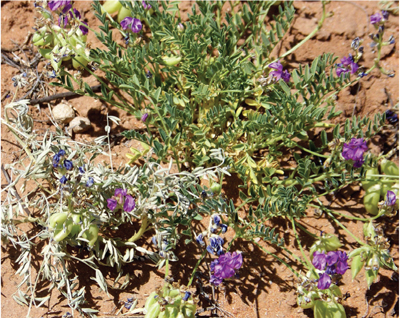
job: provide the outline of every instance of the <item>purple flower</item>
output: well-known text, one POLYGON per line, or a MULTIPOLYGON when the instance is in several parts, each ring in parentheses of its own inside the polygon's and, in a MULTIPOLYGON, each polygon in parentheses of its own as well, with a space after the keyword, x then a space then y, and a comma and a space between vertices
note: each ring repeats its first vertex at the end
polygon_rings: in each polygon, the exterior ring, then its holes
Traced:
POLYGON ((224 242, 224 240, 220 237, 211 237, 210 240, 210 245, 207 246, 207 251, 211 254, 217 254, 218 256, 224 253, 223 252, 222 246, 224 242))
POLYGON ((123 207, 125 212, 131 212, 135 207, 135 201, 133 197, 129 195, 126 195, 125 200, 124 207, 123 207))
POLYGON ((355 74, 358 70, 358 68, 359 68, 357 63, 353 62, 351 62, 350 66, 351 74, 355 74))
POLYGON ((386 120, 391 124, 394 124, 398 122, 399 120, 398 115, 394 112, 391 110, 386 110, 385 112, 386 116, 386 120))
POLYGON ((210 282, 215 285, 219 285, 223 280, 231 277, 235 275, 236 271, 242 266, 243 262, 242 253, 233 252, 233 253, 228 252, 220 256, 218 260, 213 261, 210 265, 211 272, 213 272, 211 276, 210 282))
POLYGON ((226 233, 226 232, 228 228, 229 227, 225 224, 220 223, 219 225, 221 228, 223 234, 226 233))
POLYGON ((335 265, 327 266, 327 267, 325 271, 325 273, 329 275, 333 275, 336 274, 336 265, 334 264, 335 265))
POLYGON ((358 167, 363 163, 363 156, 364 152, 368 149, 366 142, 362 138, 356 139, 357 138, 352 138, 350 142, 348 144, 344 142, 343 148, 342 155, 345 160, 351 160, 355 161, 353 166, 357 168, 358 167))
POLYGON ((131 28, 132 32, 137 33, 142 29, 142 24, 140 20, 135 18, 129 17, 127 17, 123 19, 120 24, 121 24, 122 29, 125 30, 129 27, 131 28))
POLYGON ((142 1, 142 4, 145 10, 147 10, 151 9, 152 6, 150 4, 146 4, 146 2, 144 1, 142 1))
POLYGON ((389 12, 387 11, 381 11, 382 16, 384 20, 388 20, 389 14, 389 12))
POLYGON ((397 198, 396 199, 396 194, 392 191, 388 190, 390 191, 387 191, 386 200, 386 204, 387 206, 391 206, 395 205, 397 198))
POLYGON ((203 235, 201 232, 196 238, 196 240, 195 238, 196 242, 202 246, 206 245, 205 244, 203 240, 203 235))
POLYGON ((327 253, 326 261, 328 266, 331 266, 337 263, 338 259, 338 256, 336 251, 331 251, 327 253))
POLYGON ((84 169, 84 165, 80 167, 78 167, 78 169, 80 174, 84 174, 85 173, 84 169))
POLYGON ((191 293, 187 291, 186 290, 184 297, 182 299, 185 301, 187 301, 191 295, 191 293))
POLYGON ((141 121, 145 123, 148 116, 148 113, 146 113, 142 115, 141 120, 141 121))
POLYGON ((122 188, 117 188, 115 191, 114 195, 115 199, 117 199, 119 204, 122 204, 123 200, 123 199, 127 194, 127 190, 121 189, 122 188))
POLYGON ((276 81, 278 81, 282 78, 285 82, 289 82, 290 78, 290 75, 287 70, 283 71, 283 67, 279 60, 278 61, 268 65, 269 68, 275 69, 275 71, 270 72, 270 76, 275 77, 276 81))
POLYGON ((52 163, 54 168, 57 168, 60 160, 60 158, 59 154, 55 154, 53 157, 52 163))
POLYGON ((323 252, 315 251, 313 255, 313 259, 312 263, 315 268, 319 270, 324 270, 326 266, 327 260, 327 255, 323 252))
POLYGON ((372 24, 376 24, 380 22, 382 18, 382 16, 378 13, 375 14, 370 17, 370 23, 372 24))
POLYGON ((347 262, 348 258, 348 256, 345 252, 341 251, 338 251, 337 253, 338 257, 338 261, 336 265, 336 272, 341 275, 343 275, 349 267, 347 262))
POLYGON ((341 63, 343 66, 347 66, 351 65, 352 62, 353 64, 353 58, 351 54, 349 54, 349 57, 344 57, 341 59, 341 63))
POLYGON ((321 290, 327 289, 329 288, 331 284, 331 280, 330 276, 326 273, 323 273, 319 278, 317 287, 321 290))
POLYGON ((130 17, 127 17, 123 19, 120 23, 123 30, 125 30, 129 27, 130 27, 132 23, 134 18, 130 17))
POLYGON ((60 179, 60 183, 62 184, 66 184, 66 183, 68 180, 64 174, 60 179))
MULTIPOLYGON (((72 14, 70 10, 71 10, 72 6, 73 5, 69 4, 65 6, 59 16, 59 20, 58 21, 60 27, 61 25, 65 28, 68 23, 69 18, 68 17, 68 11, 69 13, 69 14, 72 18, 72 14)), ((78 13, 79 15, 79 12, 78 13)))
POLYGON ((177 27, 178 31, 183 31, 184 29, 184 27, 182 23, 179 23, 177 27))
POLYGON ((59 8, 66 6, 70 4, 71 0, 50 0, 48 4, 49 7, 51 11, 54 11, 58 9, 59 8))
POLYGON ((213 221, 216 225, 220 225, 219 224, 221 220, 219 215, 213 215, 213 221))
POLYGON ((112 198, 108 198, 110 199, 107 199, 107 206, 110 210, 114 211, 118 204, 118 203, 116 199, 112 198))
POLYGON ((65 156, 65 154, 66 154, 64 150, 60 149, 62 150, 59 150, 58 155, 60 157, 65 156))
POLYGON ((73 165, 72 161, 65 159, 63 164, 66 169, 66 170, 70 171, 68 170, 72 170, 73 166, 73 165))
POLYGON ((337 64, 336 73, 339 78, 343 72, 345 74, 349 72, 350 71, 346 68, 342 67, 342 64, 337 64))
MULTIPOLYGON (((88 33, 88 28, 82 25, 80 25, 79 28, 81 31, 83 35, 89 34, 88 33)), ((81 22, 87 26, 88 26, 87 22, 81 21, 81 22)))
POLYGON ((94 182, 94 179, 91 177, 89 177, 86 183, 86 187, 89 187, 93 186, 94 182))

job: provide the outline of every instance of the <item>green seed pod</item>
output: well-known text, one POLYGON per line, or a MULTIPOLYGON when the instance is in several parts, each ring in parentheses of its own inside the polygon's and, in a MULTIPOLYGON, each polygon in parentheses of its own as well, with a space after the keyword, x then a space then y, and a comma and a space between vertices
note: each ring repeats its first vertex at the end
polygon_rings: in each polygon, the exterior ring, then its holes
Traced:
POLYGON ((383 173, 394 176, 399 176, 399 167, 393 162, 389 160, 385 159, 384 158, 381 162, 380 166, 383 173))
POLYGON ((340 304, 333 301, 328 302, 326 301, 317 300, 316 302, 315 300, 314 313, 314 318, 325 318, 329 317, 336 318, 346 318, 346 314, 343 306, 340 304))
POLYGON ((367 223, 364 223, 363 228, 363 233, 365 238, 368 237, 372 237, 372 238, 376 236, 376 234, 372 221, 371 221, 367 223))
POLYGON ((151 306, 145 316, 145 318, 157 318, 160 312, 160 304, 157 302, 151 306))
POLYGON ((89 227, 89 229, 85 231, 82 235, 82 237, 88 240, 89 240, 88 246, 93 246, 97 240, 98 236, 99 229, 98 229, 97 225, 93 224, 92 223, 89 227))
POLYGON ((190 304, 186 303, 183 307, 182 305, 181 312, 182 312, 184 317, 187 318, 193 318, 195 317, 196 309, 196 305, 194 304, 190 304))
POLYGON ((39 53, 46 59, 50 59, 51 56, 50 55, 52 51, 52 49, 50 49, 38 48, 39 53))
POLYGON ((68 219, 63 223, 57 226, 54 232, 54 240, 57 242, 61 241, 69 235, 71 231, 73 226, 73 222, 72 219, 68 219))
POLYGON ((145 310, 148 311, 149 311, 150 307, 155 303, 158 301, 154 297, 159 295, 155 292, 152 292, 148 297, 145 304, 145 310))
MULTIPOLYGON (((375 177, 368 177, 371 175, 378 175, 379 173, 378 168, 376 167, 369 167, 366 172, 365 179, 375 179, 375 177)), ((372 186, 376 184, 376 182, 374 181, 362 181, 361 183, 364 190, 366 191, 372 186)))
POLYGON ((53 40, 53 35, 52 33, 48 33, 46 34, 45 32, 39 33, 36 32, 33 36, 32 39, 33 44, 36 46, 45 46, 51 44, 53 40))
POLYGON ((81 220, 81 214, 72 214, 71 219, 73 220, 73 224, 74 223, 71 231, 70 234, 71 237, 78 235, 81 231, 82 229, 80 224, 79 224, 81 220))
POLYGON ((101 6, 101 10, 102 14, 105 12, 112 14, 116 12, 121 9, 122 5, 118 0, 108 0, 101 6))
MULTIPOLYGON (((367 212, 373 215, 377 215, 379 212, 378 204, 380 199, 381 188, 380 184, 378 184, 377 191, 368 193, 365 195, 363 200, 365 208, 367 212)), ((370 189, 374 187, 376 186, 372 186, 370 189)))
POLYGON ((371 269, 370 270, 366 270, 365 272, 367 283, 368 289, 369 289, 371 285, 375 280, 377 277, 377 275, 378 271, 375 271, 371 269))
MULTIPOLYGON (((179 306, 171 305, 167 305, 165 310, 165 314, 166 312, 167 314, 166 318, 167 317, 175 318, 178 314, 179 310, 179 306)), ((160 316, 158 317, 160 318, 160 316)))
POLYGON ((69 213, 63 212, 59 212, 61 213, 56 213, 51 215, 49 218, 49 228, 52 229, 53 229, 61 225, 66 221, 68 214, 69 213))
POLYGON ((213 193, 218 195, 219 194, 220 194, 222 189, 222 185, 218 184, 220 183, 214 182, 213 182, 210 188, 213 193))
POLYGON ((172 57, 162 57, 162 60, 164 64, 170 66, 174 66, 178 64, 181 60, 181 59, 180 55, 179 57, 175 56, 170 56, 172 57))
POLYGON ((297 302, 298 304, 301 308, 306 309, 313 308, 315 304, 315 300, 319 298, 318 292, 312 291, 305 295, 299 296, 298 295, 297 302))
POLYGON ((361 255, 356 255, 353 259, 351 265, 351 269, 352 277, 353 281, 357 275, 360 271, 364 265, 364 263, 361 258, 361 255))
POLYGON ((86 67, 89 61, 88 55, 83 47, 79 45, 77 45, 77 47, 78 55, 75 56, 72 61, 72 64, 74 68, 80 70, 84 69, 84 67, 86 67))
POLYGON ((391 189, 395 182, 392 180, 388 178, 383 178, 382 181, 386 181, 387 182, 382 182, 381 195, 385 200, 386 198, 387 191, 391 190, 391 189), (389 182, 387 181, 393 181, 393 183, 389 182))
POLYGON ((117 21, 120 23, 124 18, 132 16, 130 9, 128 9, 123 6, 122 6, 118 13, 117 21))

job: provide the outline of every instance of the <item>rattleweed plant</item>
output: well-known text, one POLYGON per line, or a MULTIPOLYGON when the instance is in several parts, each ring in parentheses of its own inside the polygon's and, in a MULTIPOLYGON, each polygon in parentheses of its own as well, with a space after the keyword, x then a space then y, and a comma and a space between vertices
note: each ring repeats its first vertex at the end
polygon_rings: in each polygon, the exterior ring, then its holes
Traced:
MULTIPOLYGON (((44 1, 37 4, 41 18, 36 44, 41 49, 45 49, 59 81, 52 83, 108 103, 130 112, 145 123, 148 132, 124 131, 123 136, 141 141, 144 151, 133 149, 125 166, 113 169, 110 153, 110 165, 92 163, 96 156, 104 153, 102 144, 108 137, 98 139, 96 145, 86 145, 71 141, 59 131, 39 141, 34 133, 25 101, 6 106, 18 114, 12 119, 7 113, 4 121, 22 145, 28 157, 7 167, 15 176, 8 188, 7 204, 3 206, 2 237, 21 249, 21 270, 25 282, 30 281, 30 253, 37 239, 44 240, 43 261, 37 280, 46 279, 61 290, 68 299, 72 308, 91 314, 92 309, 84 308, 84 289, 76 290, 75 278, 69 277, 68 266, 71 260, 81 261, 96 271, 96 281, 105 292, 108 286, 96 264, 112 265, 120 272, 113 287, 123 275, 122 265, 136 260, 139 253, 161 266, 178 259, 173 250, 184 234, 186 245, 192 241, 204 248, 185 289, 168 284, 148 297, 147 308, 139 309, 149 317, 192 317, 196 307, 188 291, 204 260, 210 261, 209 271, 210 283, 216 287, 237 275, 244 262, 241 251, 229 251, 233 241, 239 238, 249 241, 287 266, 298 278, 298 304, 303 308, 313 308, 315 317, 345 317, 342 292, 336 284, 351 265, 353 279, 364 266, 368 288, 376 278, 380 267, 397 270, 389 251, 388 241, 377 221, 384 215, 393 217, 398 211, 398 167, 387 161, 396 150, 375 157, 368 150, 368 141, 385 126, 386 114, 376 114, 373 119, 356 117, 334 124, 330 121, 343 115, 334 109, 337 94, 377 69, 389 76, 394 75, 380 66, 381 48, 394 43, 394 36, 386 37, 384 25, 390 13, 383 11, 369 17, 376 33, 370 35, 372 48, 377 56, 369 70, 360 64, 364 50, 363 39, 356 38, 349 45, 349 54, 340 60, 328 53, 315 58, 312 63, 290 71, 283 65, 284 59, 318 32, 328 15, 323 1, 321 18, 316 29, 301 42, 278 58, 270 55, 289 29, 295 13, 291 2, 269 1, 229 2, 230 10, 222 17, 222 1, 199 1, 194 5, 186 23, 182 21, 177 2, 141 2, 108 0, 104 3, 94 2, 93 9, 101 24, 99 33, 82 22, 80 13, 73 10, 70 1, 51 0, 48 4, 50 10, 62 14, 56 28, 44 1), (366 193, 364 200, 366 211, 374 217, 343 215, 324 205, 322 198, 355 183, 361 183, 366 193), (323 214, 355 240, 360 246, 349 253, 336 236, 330 233, 313 234, 298 222, 311 208, 318 217, 323 214), (268 227, 266 222, 273 218, 284 218, 291 226, 302 257, 287 248, 279 229, 268 227), (241 179, 240 206, 220 195, 225 175, 233 172, 241 179), (278 248, 304 269, 299 272, 277 255, 266 250, 259 242, 259 237, 278 248), (95 33, 105 48, 91 48, 89 53, 82 54, 85 40, 81 27, 95 33), (19 181, 36 181, 37 188, 21 201, 16 196, 14 185, 19 181), (345 217, 364 223, 364 238, 357 237, 339 221, 345 217), (101 94, 95 94, 81 76, 83 70, 95 76, 101 84, 101 94), (18 229, 21 222, 30 222, 41 226, 39 234, 29 237, 18 229), (194 232, 193 222, 205 215, 211 215, 208 227, 201 233, 194 232), (304 251, 298 229, 313 237, 315 242, 309 251, 304 251), (156 253, 138 245, 139 239, 151 237, 156 248, 156 253), (80 258, 66 249, 67 245, 87 251, 89 258, 80 258), (231 227, 236 235, 226 248, 223 235, 231 227), (73 73, 62 60, 72 59, 81 71, 73 73), (274 6, 277 13, 267 26, 265 19, 274 6), (202 188, 199 184, 201 178, 209 179, 210 189, 202 188), (36 209, 23 219, 24 207, 36 209), (121 228, 127 228, 133 233, 122 235, 121 228), (174 163, 179 172, 170 172, 174 163), (140 157, 146 163, 136 166, 140 157), (131 229, 140 224, 136 233, 131 229)), ((46 301, 35 296, 34 284, 29 283, 27 291, 20 290, 16 301, 30 305, 46 301)), ((387 113, 390 124, 399 121, 394 109, 387 113)), ((129 272, 119 288, 125 287, 129 281, 129 272)))

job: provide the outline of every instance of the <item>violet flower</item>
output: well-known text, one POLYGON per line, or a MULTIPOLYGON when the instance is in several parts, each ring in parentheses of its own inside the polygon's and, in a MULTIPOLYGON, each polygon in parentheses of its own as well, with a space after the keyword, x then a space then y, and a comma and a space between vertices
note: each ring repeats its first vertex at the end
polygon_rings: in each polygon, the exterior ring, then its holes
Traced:
POLYGON ((219 255, 223 254, 223 250, 222 246, 224 242, 224 240, 220 237, 211 237, 210 240, 210 245, 207 246, 207 251, 211 254, 215 254, 219 256, 219 255))
POLYGON ((233 252, 233 253, 228 252, 225 254, 220 256, 218 260, 215 260, 210 264, 210 268, 212 273, 210 278, 210 282, 215 285, 219 285, 223 280, 231 277, 235 275, 237 270, 242 266, 243 262, 242 253, 233 252))
POLYGON ((213 215, 213 222, 217 225, 219 225, 221 220, 219 215, 213 215))
POLYGON ((332 265, 336 264, 339 258, 336 252, 335 251, 331 251, 327 253, 326 262, 328 266, 332 266, 332 265))
POLYGON ((371 15, 370 19, 370 23, 373 24, 377 24, 381 21, 382 17, 379 13, 375 13, 377 14, 371 15))
POLYGON ((73 169, 73 165, 72 161, 68 160, 65 159, 63 165, 68 171, 73 169))
POLYGON ((60 157, 65 156, 66 152, 62 149, 60 151, 59 149, 58 156, 60 157))
POLYGON ((396 199, 396 194, 392 191, 388 190, 390 191, 387 191, 386 200, 386 204, 387 206, 391 206, 395 205, 397 198, 396 199))
POLYGON ((361 166, 364 162, 363 157, 364 152, 368 149, 366 142, 362 138, 356 139, 357 138, 352 138, 350 142, 348 144, 344 142, 343 148, 342 155, 345 160, 353 160, 354 162, 353 167, 357 168, 361 166))
POLYGON ((387 11, 381 11, 382 16, 384 20, 388 20, 389 14, 389 12, 387 11))
POLYGON ((85 173, 84 166, 84 165, 80 167, 78 167, 78 169, 80 174, 84 174, 85 173))
POLYGON ((113 198, 109 198, 108 200, 107 198, 107 206, 110 210, 114 211, 118 204, 117 200, 113 198))
POLYGON ((137 33, 142 29, 142 24, 140 20, 135 18, 129 17, 127 17, 123 19, 120 24, 121 24, 122 29, 125 30, 129 27, 131 28, 132 32, 137 33))
POLYGON ((142 1, 142 4, 145 10, 147 10, 151 9, 152 6, 150 4, 146 4, 146 2, 144 1, 142 1))
POLYGON ((278 81, 282 78, 285 82, 289 82, 290 78, 290 75, 288 71, 287 70, 283 71, 283 67, 280 61, 278 61, 268 65, 269 68, 275 69, 275 71, 270 72, 270 76, 275 77, 276 81, 278 81))
POLYGON ((145 123, 148 116, 148 113, 146 113, 142 115, 141 120, 141 121, 145 123))
POLYGON ((89 187, 93 186, 94 182, 94 179, 91 177, 89 177, 85 185, 87 186, 85 187, 89 187))
POLYGON ((347 57, 346 56, 341 59, 341 63, 335 65, 337 66, 336 71, 337 76, 340 77, 341 74, 351 72, 351 74, 355 74, 358 70, 359 67, 357 63, 355 63, 351 54, 347 57))
POLYGON ((331 284, 331 280, 330 276, 326 273, 323 273, 319 278, 317 287, 321 290, 327 289, 329 288, 331 284))
POLYGON ((87 26, 89 25, 86 23, 88 22, 81 21, 82 23, 86 25, 84 27, 84 25, 80 25, 79 28, 81 31, 83 35, 89 34, 88 33, 88 28, 86 27, 87 26))
POLYGON ((327 255, 323 252, 316 251, 313 255, 313 259, 312 263, 315 268, 319 270, 325 270, 326 265, 327 261, 327 255))
POLYGON ((203 235, 201 232, 195 239, 197 243, 201 245, 202 246, 206 245, 205 244, 203 240, 203 235))
POLYGON ((53 157, 52 162, 53 167, 56 168, 59 166, 60 156, 59 154, 55 154, 53 157))
POLYGON ((125 212, 131 212, 135 207, 135 201, 133 197, 129 195, 126 195, 125 200, 125 202, 123 208, 125 212))
POLYGON ((60 183, 62 184, 66 184, 66 183, 68 180, 64 174, 60 179, 60 183))
POLYGON ((347 262, 348 258, 348 256, 345 252, 341 251, 337 251, 338 259, 338 261, 336 265, 336 272, 341 275, 345 275, 344 274, 347 270, 349 267, 347 262))
POLYGON ((48 4, 49 7, 51 11, 55 11, 60 8, 66 6, 70 4, 71 0, 50 0, 48 4))

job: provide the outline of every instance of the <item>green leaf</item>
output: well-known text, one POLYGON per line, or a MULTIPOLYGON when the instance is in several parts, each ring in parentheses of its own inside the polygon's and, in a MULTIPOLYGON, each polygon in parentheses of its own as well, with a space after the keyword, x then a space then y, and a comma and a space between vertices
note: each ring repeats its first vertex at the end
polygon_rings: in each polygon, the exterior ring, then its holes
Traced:
POLYGON ((291 94, 291 92, 289 87, 281 78, 279 81, 279 84, 286 94, 288 96, 292 95, 291 94))

